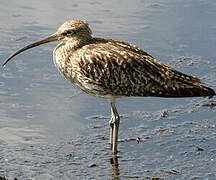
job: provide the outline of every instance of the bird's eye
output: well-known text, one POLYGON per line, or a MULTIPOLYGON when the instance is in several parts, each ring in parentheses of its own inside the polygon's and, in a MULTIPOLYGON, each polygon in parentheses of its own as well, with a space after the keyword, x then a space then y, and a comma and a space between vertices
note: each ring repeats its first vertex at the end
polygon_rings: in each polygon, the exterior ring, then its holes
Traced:
POLYGON ((71 35, 75 32, 73 30, 67 30, 67 35, 71 35))
POLYGON ((64 36, 69 36, 73 34, 75 32, 72 30, 67 30, 62 33, 64 36))

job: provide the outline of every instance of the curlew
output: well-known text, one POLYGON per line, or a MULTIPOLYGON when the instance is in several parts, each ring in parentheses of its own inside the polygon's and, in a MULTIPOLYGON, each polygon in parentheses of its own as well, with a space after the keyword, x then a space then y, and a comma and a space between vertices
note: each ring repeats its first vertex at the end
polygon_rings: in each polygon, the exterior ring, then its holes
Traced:
POLYGON ((125 97, 138 96, 142 97, 146 96, 169 97, 187 97, 210 96, 216 95, 215 91, 202 83, 199 78, 185 74, 163 63, 158 61, 153 57, 138 47, 125 42, 109 39, 92 37, 92 32, 87 23, 79 20, 70 20, 61 25, 56 33, 40 41, 38 41, 28 45, 12 54, 3 64, 5 66, 8 61, 20 53, 28 49, 47 43, 57 41, 62 41, 53 51, 53 57, 55 65, 67 80, 88 94, 107 99, 110 101, 111 106, 110 135, 110 143, 113 155, 117 155, 117 150, 118 130, 120 121, 120 117, 116 108, 115 103, 116 99, 125 97))

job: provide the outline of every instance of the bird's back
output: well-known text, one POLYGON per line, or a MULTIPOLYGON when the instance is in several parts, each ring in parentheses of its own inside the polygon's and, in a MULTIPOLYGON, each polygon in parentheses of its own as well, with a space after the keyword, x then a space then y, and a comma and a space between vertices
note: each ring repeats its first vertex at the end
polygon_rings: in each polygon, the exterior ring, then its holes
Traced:
POLYGON ((91 41, 80 47, 69 50, 71 48, 64 44, 56 49, 55 58, 56 64, 57 66, 67 79, 87 93, 98 96, 103 97, 115 96, 116 97, 141 96, 177 97, 209 96, 214 96, 215 92, 211 88, 204 86, 200 79, 180 72, 169 66, 163 63, 158 61, 150 55, 136 46, 123 42, 109 39, 93 38, 91 41), (70 51, 65 55, 58 56, 63 51, 70 51))

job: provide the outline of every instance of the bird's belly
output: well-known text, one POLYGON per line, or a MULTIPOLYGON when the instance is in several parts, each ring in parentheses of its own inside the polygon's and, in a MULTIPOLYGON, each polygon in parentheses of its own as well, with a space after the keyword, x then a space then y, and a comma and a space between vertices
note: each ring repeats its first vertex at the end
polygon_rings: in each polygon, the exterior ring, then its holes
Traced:
POLYGON ((102 87, 99 85, 92 83, 88 83, 88 82, 83 80, 77 81, 77 79, 72 81, 70 79, 70 81, 72 84, 79 88, 86 93, 91 95, 93 96, 97 96, 97 97, 110 99, 115 98, 119 98, 124 97, 126 96, 121 96, 113 95, 112 92, 107 89, 106 91, 103 87, 102 87))

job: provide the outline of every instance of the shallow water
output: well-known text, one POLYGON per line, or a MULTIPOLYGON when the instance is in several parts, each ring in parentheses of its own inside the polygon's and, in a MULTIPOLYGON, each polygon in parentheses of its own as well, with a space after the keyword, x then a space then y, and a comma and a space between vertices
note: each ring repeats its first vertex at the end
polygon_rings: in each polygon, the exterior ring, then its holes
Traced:
MULTIPOLYGON (((216 106, 216 99, 198 98, 166 99, 162 98, 131 98, 117 100, 117 106, 121 117, 122 115, 119 136, 119 154, 118 159, 111 159, 108 141, 109 137, 109 128, 110 106, 106 100, 87 95, 74 87, 62 77, 52 63, 52 50, 57 44, 53 43, 35 48, 18 56, 9 63, 5 69, 0 72, 0 176, 22 179, 147 179, 155 178, 162 179, 216 179, 216 173, 216 106), (137 137, 141 138, 140 144, 136 142, 137 137)), ((24 45, 54 33, 60 24, 69 19, 80 19, 88 21, 95 36, 106 37, 122 40, 136 44, 158 59, 182 71, 199 77, 216 90, 216 73, 215 52, 216 38, 215 34, 216 2, 209 0, 191 0, 183 2, 179 0, 133 1, 115 1, 59 1, 16 1, 1 1, 0 12, 0 39, 0 55, 1 63, 11 53, 24 45)))

